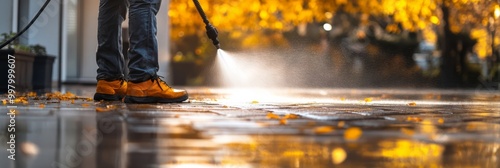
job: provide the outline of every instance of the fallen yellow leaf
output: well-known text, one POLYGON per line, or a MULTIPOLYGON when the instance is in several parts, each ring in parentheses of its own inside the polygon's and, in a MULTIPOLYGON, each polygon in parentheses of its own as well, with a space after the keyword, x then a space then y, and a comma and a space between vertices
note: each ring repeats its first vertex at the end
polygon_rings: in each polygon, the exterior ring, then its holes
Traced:
POLYGON ((250 102, 252 103, 250 104, 256 104, 260 103, 256 100, 254 100, 250 102))
POLYGON ((314 133, 319 134, 326 134, 331 132, 334 131, 334 128, 330 126, 320 126, 315 128, 314 129, 314 133))
POLYGON ((82 107, 89 107, 91 105, 87 104, 82 104, 82 107))
POLYGON ((341 128, 344 127, 345 123, 344 121, 339 121, 337 125, 337 126, 341 128))
POLYGON ((287 114, 283 117, 286 119, 297 119, 300 117, 298 115, 292 114, 287 114))
POLYGON ((75 95, 74 94, 70 92, 66 92, 63 96, 69 98, 74 98, 77 96, 75 95))
POLYGON ((26 95, 29 97, 36 97, 37 95, 37 93, 35 92, 30 92, 26 95))
POLYGON ((286 125, 287 123, 287 119, 283 118, 281 119, 280 120, 279 124, 282 125, 286 125))
POLYGON ((335 164, 339 164, 343 162, 347 157, 347 154, 343 148, 338 147, 334 149, 333 149, 331 153, 332 161, 335 164))
POLYGON ((444 123, 444 119, 443 118, 439 118, 438 121, 439 124, 443 124, 444 123))
POLYGON ((99 107, 96 107, 96 112, 107 112, 111 110, 111 109, 99 107))
POLYGON ((367 97, 369 98, 365 98, 364 100, 367 104, 368 103, 373 101, 373 98, 371 97, 367 97))
POLYGON ((407 117, 407 121, 420 122, 422 121, 422 119, 418 117, 407 117))
POLYGON ((45 108, 45 104, 41 104, 40 103, 39 108, 45 108))
POLYGON ((416 106, 416 103, 415 102, 411 102, 407 104, 410 106, 416 106))
POLYGON ((347 140, 355 140, 359 139, 362 135, 362 130, 360 128, 354 127, 352 127, 345 130, 344 135, 344 139, 347 140))
POLYGON ((271 119, 279 119, 281 118, 277 115, 273 113, 269 112, 269 114, 268 112, 266 118, 271 119))
POLYGON ((415 131, 411 129, 405 128, 401 128, 401 132, 406 135, 410 136, 414 135, 415 131))

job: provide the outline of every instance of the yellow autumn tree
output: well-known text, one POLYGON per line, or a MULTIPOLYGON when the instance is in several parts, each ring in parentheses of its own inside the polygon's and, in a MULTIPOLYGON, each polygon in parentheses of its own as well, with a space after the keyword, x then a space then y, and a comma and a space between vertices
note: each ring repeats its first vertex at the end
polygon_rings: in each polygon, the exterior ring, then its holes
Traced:
MULTIPOLYGON (((460 86, 466 78, 476 78, 466 76, 469 71, 466 57, 468 53, 473 52, 483 59, 493 55, 495 48, 498 48, 498 37, 494 34, 500 26, 497 21, 500 14, 499 1, 485 0, 383 0, 377 1, 363 0, 359 0, 354 3, 347 4, 353 9, 356 9, 360 12, 367 12, 373 15, 388 16, 392 17, 394 23, 401 25, 402 28, 411 31, 420 31, 428 34, 437 33, 442 59, 440 85, 446 87, 460 86), (430 26, 437 25, 440 29, 436 32, 428 31, 430 26)), ((394 25, 388 25, 388 29, 393 29, 394 25)), ((436 35, 429 35, 426 37, 436 37, 436 35)))
MULTIPOLYGON (((282 32, 292 30, 295 26, 306 23, 321 22, 327 21, 340 9, 349 13, 369 15, 373 17, 390 17, 392 22, 385 27, 386 31, 397 31, 397 29, 423 33, 428 40, 438 42, 442 52, 443 64, 440 72, 445 76, 452 76, 450 83, 459 83, 460 74, 465 73, 464 64, 466 53, 472 50, 482 58, 490 57, 493 53, 493 49, 499 45, 499 39, 494 34, 500 26, 497 15, 500 15, 499 2, 492 0, 229 0, 199 0, 210 21, 220 32, 228 33, 230 38, 245 38, 249 43, 266 42, 262 39, 264 31, 282 32), (439 27, 440 31, 431 31, 433 27, 439 27), (499 14, 495 15, 496 9, 499 14)), ((171 27, 171 38, 175 40, 184 36, 194 34, 204 38, 205 32, 203 23, 192 1, 178 0, 171 0, 169 12, 171 27)))
MULTIPOLYGON (((220 32, 229 32, 231 37, 238 38, 247 32, 261 32, 261 30, 283 31, 287 31, 302 23, 309 23, 327 20, 328 15, 324 13, 330 13, 336 10, 340 4, 346 4, 347 0, 324 1, 326 0, 233 0, 229 1, 225 0, 203 0, 199 1, 209 20, 220 32)), ((204 25, 192 1, 178 0, 171 0, 169 12, 172 38, 175 39, 188 34, 196 34, 203 35, 205 30, 204 25)))

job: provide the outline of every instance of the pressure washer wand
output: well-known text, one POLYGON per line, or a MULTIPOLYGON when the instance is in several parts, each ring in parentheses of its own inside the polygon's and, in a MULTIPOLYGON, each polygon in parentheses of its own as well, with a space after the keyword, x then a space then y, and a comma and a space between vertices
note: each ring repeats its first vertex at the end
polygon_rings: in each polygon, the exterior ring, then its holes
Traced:
POLYGON ((218 32, 216 28, 212 25, 211 25, 206 16, 201 6, 198 1, 199 0, 193 0, 193 1, 195 5, 197 10, 202 18, 204 23, 205 23, 206 27, 205 27, 207 32, 206 32, 208 37, 212 40, 213 44, 215 45, 217 49, 220 49, 220 43, 218 39, 218 32))

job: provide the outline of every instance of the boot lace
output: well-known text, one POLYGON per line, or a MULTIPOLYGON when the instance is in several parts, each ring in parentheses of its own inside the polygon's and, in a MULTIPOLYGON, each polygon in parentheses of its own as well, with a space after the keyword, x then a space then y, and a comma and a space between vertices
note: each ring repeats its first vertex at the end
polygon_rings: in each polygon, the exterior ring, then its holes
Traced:
POLYGON ((163 85, 161 85, 162 83, 167 86, 167 90, 172 88, 161 78, 165 78, 162 76, 157 76, 153 78, 151 78, 151 81, 154 81, 152 82, 156 81, 156 82, 160 87, 162 89, 163 91, 163 87, 161 87, 163 85))

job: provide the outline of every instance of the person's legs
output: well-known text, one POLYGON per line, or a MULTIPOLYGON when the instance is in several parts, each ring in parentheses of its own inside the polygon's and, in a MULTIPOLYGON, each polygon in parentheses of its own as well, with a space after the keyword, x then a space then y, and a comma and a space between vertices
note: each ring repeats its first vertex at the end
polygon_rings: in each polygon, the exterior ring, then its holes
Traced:
POLYGON ((125 99, 125 103, 161 103, 182 102, 188 98, 187 92, 182 90, 176 90, 171 88, 156 75, 159 69, 158 60, 158 44, 156 36, 157 32, 156 15, 158 12, 161 5, 161 0, 129 0, 129 35, 130 47, 128 55, 130 59, 129 65, 128 86, 127 93, 125 99))
POLYGON ((98 46, 96 54, 96 60, 98 67, 97 74, 97 80, 116 80, 124 78, 123 73, 124 65, 124 61, 122 51, 122 23, 125 19, 127 10, 127 0, 100 0, 98 19, 98 46))
POLYGON ((98 20, 98 46, 96 54, 96 62, 98 66, 96 78, 98 82, 95 95, 94 96, 94 100, 120 100, 125 95, 126 89, 126 82, 124 82, 124 77, 123 73, 124 67, 124 61, 122 51, 122 38, 121 23, 125 20, 127 9, 127 0, 100 0, 98 20))
POLYGON ((158 12, 161 4, 161 0, 129 0, 130 5, 129 8, 130 11, 129 16, 129 29, 130 43, 129 56, 130 60, 129 65, 129 81, 134 82, 142 82, 152 78, 156 78, 156 73, 159 69, 158 60, 158 45, 156 36, 157 30, 156 15, 158 12))

